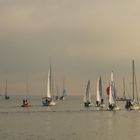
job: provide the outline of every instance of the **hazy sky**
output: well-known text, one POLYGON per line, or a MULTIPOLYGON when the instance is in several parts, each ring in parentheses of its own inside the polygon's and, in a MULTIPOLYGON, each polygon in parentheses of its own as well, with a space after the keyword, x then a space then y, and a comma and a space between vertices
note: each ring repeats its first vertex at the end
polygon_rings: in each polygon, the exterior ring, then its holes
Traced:
MULTIPOLYGON (((85 90, 85 86, 88 79, 92 80, 92 87, 95 95, 96 85, 96 81, 99 75, 102 75, 103 84, 104 90, 108 84, 111 70, 115 71, 116 84, 121 85, 121 81, 123 77, 126 77, 126 83, 129 90, 131 81, 131 62, 133 58, 135 59, 138 83, 140 83, 140 7, 140 0, 119 0, 115 1, 109 0, 0 0, 0 80, 2 93, 4 90, 4 82, 7 78, 9 85, 9 92, 16 93, 24 93, 26 77, 27 73, 30 85, 30 92, 33 94, 45 94, 46 88, 47 73, 49 65, 49 59, 51 56, 55 84, 58 84, 61 89, 62 87, 62 81, 65 77, 66 84, 69 94, 79 93, 83 94, 85 90)), ((118 85, 118 90, 120 89, 118 85)))

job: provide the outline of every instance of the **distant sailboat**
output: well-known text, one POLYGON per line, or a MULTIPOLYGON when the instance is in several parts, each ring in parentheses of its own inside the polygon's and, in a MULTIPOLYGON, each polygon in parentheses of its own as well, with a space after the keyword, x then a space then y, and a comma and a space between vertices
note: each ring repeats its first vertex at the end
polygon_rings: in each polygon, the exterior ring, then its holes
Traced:
POLYGON ((6 79, 5 86, 5 100, 9 100, 10 98, 7 93, 7 81, 6 79))
POLYGON ((51 64, 48 72, 48 76, 47 89, 47 96, 42 98, 42 104, 45 106, 53 106, 57 104, 54 102, 54 100, 53 96, 54 98, 53 93, 53 84, 52 77, 52 73, 51 64))
POLYGON ((98 79, 97 84, 97 88, 96 101, 96 107, 101 107, 105 106, 103 102, 102 91, 102 84, 101 75, 98 79))
POLYGON ((23 105, 22 103, 21 107, 31 107, 31 105, 29 101, 29 89, 28 80, 26 80, 26 88, 27 98, 25 99, 23 99, 23 105))
POLYGON ((126 103, 125 108, 131 110, 139 110, 140 108, 138 94, 137 87, 137 83, 136 76, 135 67, 134 60, 132 60, 132 92, 133 96, 131 101, 131 99, 126 101, 126 103), (136 92, 136 96, 137 96, 135 100, 135 90, 136 92))
POLYGON ((84 101, 83 99, 85 107, 89 107, 92 106, 91 102, 91 98, 90 85, 90 80, 88 80, 88 81, 85 94, 84 95, 84 101))
POLYGON ((111 111, 115 110, 119 110, 121 109, 117 106, 116 101, 115 87, 114 77, 114 73, 112 70, 111 75, 111 79, 109 87, 109 103, 108 110, 111 111))
POLYGON ((55 100, 59 100, 59 90, 57 85, 56 89, 56 93, 55 100))
POLYGON ((125 90, 125 79, 123 77, 123 96, 122 97, 118 97, 117 96, 116 101, 126 101, 127 99, 125 93, 126 93, 125 90))
POLYGON ((66 100, 65 99, 67 95, 65 87, 65 84, 63 80, 63 87, 62 96, 58 99, 62 100, 66 100))

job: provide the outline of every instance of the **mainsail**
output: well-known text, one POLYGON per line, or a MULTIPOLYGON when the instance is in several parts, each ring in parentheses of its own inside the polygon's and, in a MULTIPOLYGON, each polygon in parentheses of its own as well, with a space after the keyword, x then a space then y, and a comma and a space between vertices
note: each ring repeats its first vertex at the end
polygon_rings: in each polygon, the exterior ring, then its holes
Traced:
POLYGON ((52 88, 51 83, 52 85, 51 81, 52 83, 51 76, 51 65, 50 68, 48 72, 48 76, 47 87, 47 97, 50 98, 51 98, 51 94, 52 88))
POLYGON ((86 93, 84 95, 84 102, 91 102, 91 98, 90 87, 90 81, 89 79, 87 85, 86 89, 86 93))
POLYGON ((111 105, 115 105, 115 98, 114 93, 115 95, 115 90, 114 85, 112 81, 110 81, 109 95, 109 104, 111 105))
POLYGON ((102 95, 102 84, 101 75, 98 79, 97 84, 97 101, 101 103, 102 95))

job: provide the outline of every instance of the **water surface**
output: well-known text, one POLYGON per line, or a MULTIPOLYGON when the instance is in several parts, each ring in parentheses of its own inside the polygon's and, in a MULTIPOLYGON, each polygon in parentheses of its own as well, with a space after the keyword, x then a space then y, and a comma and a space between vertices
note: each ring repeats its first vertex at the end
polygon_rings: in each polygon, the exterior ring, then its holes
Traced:
POLYGON ((94 106, 88 109, 83 106, 82 101, 82 97, 69 97, 64 101, 57 101, 57 105, 52 107, 46 107, 42 106, 41 101, 41 97, 31 97, 32 108, 24 108, 20 107, 22 101, 22 97, 12 96, 10 100, 5 100, 1 95, 0 100, 0 140, 94 140, 136 140, 140 140, 140 111, 126 111, 124 108, 122 103, 120 102, 121 110, 115 112, 103 110, 105 111, 96 111, 94 106))

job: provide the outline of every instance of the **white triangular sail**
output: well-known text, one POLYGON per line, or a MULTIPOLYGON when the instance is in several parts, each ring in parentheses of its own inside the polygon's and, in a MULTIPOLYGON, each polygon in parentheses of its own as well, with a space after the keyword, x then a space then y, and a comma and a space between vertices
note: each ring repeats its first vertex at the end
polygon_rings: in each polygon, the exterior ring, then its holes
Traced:
POLYGON ((97 84, 97 100, 100 104, 101 103, 102 95, 102 86, 101 75, 98 79, 97 84))
POLYGON ((113 85, 113 84, 112 80, 110 83, 109 94, 109 104, 111 105, 115 105, 116 103, 115 102, 115 98, 114 93, 115 95, 115 89, 113 85))
POLYGON ((114 71, 112 71, 111 74, 111 81, 114 82, 114 71))
POLYGON ((51 98, 51 89, 52 91, 51 86, 51 66, 48 72, 48 76, 47 87, 47 97, 50 98, 51 98))
POLYGON ((87 102, 91 102, 91 98, 90 87, 90 81, 89 79, 87 85, 86 89, 86 93, 84 95, 84 100, 82 101, 87 102))
POLYGON ((114 98, 118 97, 117 96, 117 93, 115 85, 114 75, 114 71, 112 71, 111 74, 111 81, 114 88, 114 98))

